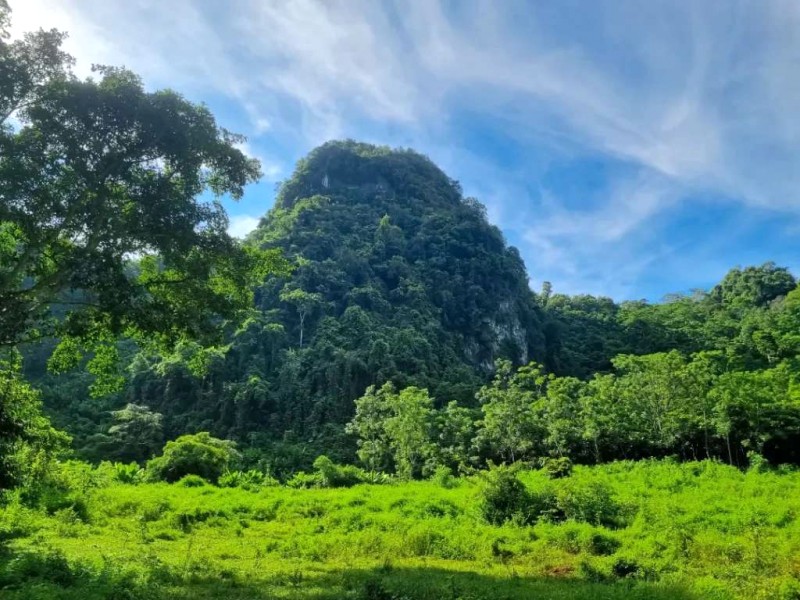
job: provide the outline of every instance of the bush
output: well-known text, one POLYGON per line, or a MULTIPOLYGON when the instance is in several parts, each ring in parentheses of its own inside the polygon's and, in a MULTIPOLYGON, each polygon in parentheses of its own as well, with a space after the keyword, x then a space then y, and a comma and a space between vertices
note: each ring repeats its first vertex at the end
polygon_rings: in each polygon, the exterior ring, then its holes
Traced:
POLYGON ((621 542, 616 538, 588 524, 575 522, 553 525, 543 530, 548 542, 565 551, 577 555, 583 553, 595 556, 606 556, 613 555, 621 546, 621 542))
POLYGON ((28 551, 17 554, 9 562, 4 570, 0 575, 0 589, 4 587, 30 583, 35 580, 39 580, 51 582, 62 587, 72 586, 84 572, 81 568, 72 568, 61 551, 50 549, 44 551, 32 552, 28 551))
POLYGON ((571 460, 567 457, 561 457, 559 458, 545 458, 541 460, 542 469, 550 479, 557 479, 567 477, 571 475, 573 465, 571 460))
POLYGON ((453 489, 459 485, 459 481, 453 474, 450 468, 446 466, 440 465, 435 470, 431 478, 436 483, 443 488, 448 489, 453 489))
POLYGON ((592 481, 586 482, 570 480, 560 487, 557 493, 557 507, 567 519, 599 525, 614 527, 619 525, 622 511, 621 507, 614 497, 610 486, 600 481, 592 481))
POLYGON ((215 484, 229 466, 238 456, 234 442, 215 438, 205 431, 195 434, 182 436, 173 441, 167 442, 162 455, 147 462, 146 471, 148 479, 172 482, 178 481, 187 475, 197 475, 215 484))
POLYGON ((252 469, 247 471, 228 471, 219 478, 218 485, 221 487, 236 487, 251 491, 256 491, 264 487, 278 486, 278 481, 271 477, 257 470, 252 469))
POLYGON ((364 481, 364 474, 362 470, 352 465, 338 465, 326 456, 322 455, 317 458, 313 464, 320 487, 351 487, 364 481))
POLYGON ((554 486, 549 483, 538 488, 528 491, 529 497, 529 521, 534 522, 543 519, 553 522, 564 521, 564 513, 559 505, 557 492, 554 486))
POLYGON ((134 461, 128 464, 118 463, 113 463, 114 478, 119 482, 127 484, 134 484, 139 483, 143 480, 144 471, 134 461))
POLYGON ((503 466, 492 469, 485 477, 485 483, 481 492, 480 506, 481 514, 487 522, 497 525, 513 520, 521 524, 528 524, 531 520, 531 496, 512 468, 503 466))
POLYGON ((206 480, 197 475, 191 474, 183 477, 176 483, 182 487, 189 488, 202 487, 208 484, 206 480))
POLYGON ((770 467, 769 463, 762 454, 754 451, 747 452, 748 471, 758 473, 764 473, 769 471, 770 467))
POLYGON ((311 474, 300 471, 293 475, 290 479, 286 481, 286 486, 293 488, 305 488, 320 487, 320 479, 318 473, 311 474))
POLYGON ((23 505, 18 495, 9 498, 9 502, 5 504, 0 504, 0 551, 5 541, 30 535, 40 527, 37 511, 23 505))

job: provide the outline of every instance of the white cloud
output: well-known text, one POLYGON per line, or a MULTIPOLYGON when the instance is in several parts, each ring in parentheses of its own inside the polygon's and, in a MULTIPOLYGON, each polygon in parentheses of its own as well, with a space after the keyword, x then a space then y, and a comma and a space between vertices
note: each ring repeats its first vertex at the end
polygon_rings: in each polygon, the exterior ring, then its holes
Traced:
POLYGON ((681 181, 716 187, 744 202, 779 208, 800 207, 800 159, 795 150, 800 139, 800 80, 794 76, 800 63, 800 11, 795 3, 778 1, 762 5, 658 4, 598 3, 584 25, 592 24, 599 33, 590 36, 579 23, 570 28, 568 10, 552 16, 546 10, 479 1, 462 4, 455 15, 436 0, 402 2, 296 0, 270 3, 240 0, 234 10, 216 10, 189 0, 175 0, 168 12, 155 0, 109 3, 104 0, 19 0, 12 2, 17 31, 38 25, 63 27, 73 33, 68 45, 85 69, 91 62, 124 63, 142 73, 154 84, 171 84, 199 90, 210 88, 239 100, 250 115, 255 134, 274 130, 277 96, 294 101, 304 115, 299 123, 312 143, 344 133, 349 118, 366 117, 413 127, 446 117, 453 105, 489 106, 509 115, 513 135, 558 138, 580 151, 612 154, 681 181), (758 151, 769 156, 753 160, 758 151))
POLYGON ((233 237, 242 238, 252 231, 256 228, 260 220, 258 217, 247 215, 235 215, 230 217, 230 221, 228 229, 228 233, 233 237))
MULTIPOLYGON (((635 179, 623 181, 610 191, 608 203, 594 210, 578 211, 561 209, 554 201, 548 215, 523 229, 523 237, 533 250, 530 254, 529 266, 534 274, 544 272, 559 292, 604 294, 616 297, 628 297, 635 292, 634 285, 639 274, 654 262, 673 251, 668 245, 658 243, 658 224, 653 221, 663 211, 679 202, 680 195, 664 178, 642 175, 635 179)), ((534 277, 534 283, 540 282, 544 277, 534 277)))
MULTIPOLYGON (((157 0, 11 0, 17 31, 52 25, 72 32, 68 46, 84 69, 92 62, 125 64, 142 74, 150 86, 169 85, 201 98, 210 92, 236 101, 250 120, 253 135, 284 136, 302 148, 341 135, 391 135, 429 152, 453 176, 468 180, 506 230, 518 232, 526 245, 521 249, 533 273, 561 277, 565 286, 588 284, 594 290, 620 291, 656 258, 671 250, 649 245, 649 234, 666 215, 684 205, 689 193, 705 192, 742 205, 800 215, 800 35, 800 4, 790 0, 756 3, 700 2, 692 3, 566 2, 558 5, 481 1, 452 4, 437 0, 386 1, 362 0, 239 0, 230 8, 188 0, 173 0, 168 11, 157 0), (462 108, 480 116, 491 115, 492 126, 523 147, 546 146, 558 156, 606 156, 630 164, 599 205, 567 207, 539 186, 540 166, 506 168, 452 147, 452 115, 462 108), (596 269, 597 255, 608 261, 606 270, 596 269)), ((262 159, 267 179, 277 179, 284 171, 279 161, 262 159)), ((261 155, 256 136, 246 152, 261 155)))

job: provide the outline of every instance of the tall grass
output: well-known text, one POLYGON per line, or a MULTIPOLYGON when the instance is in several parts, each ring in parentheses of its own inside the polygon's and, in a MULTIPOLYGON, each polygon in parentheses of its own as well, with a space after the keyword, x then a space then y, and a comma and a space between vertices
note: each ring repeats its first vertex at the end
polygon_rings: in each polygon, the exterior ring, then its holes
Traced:
POLYGON ((525 507, 508 510, 508 518, 487 518, 486 503, 492 484, 482 477, 368 485, 331 489, 304 489, 252 484, 252 476, 240 487, 218 487, 206 484, 129 484, 96 474, 96 482, 84 473, 58 500, 44 496, 35 509, 18 496, 8 498, 0 516, 0 539, 5 546, 0 569, 0 595, 4 598, 294 598, 435 599, 555 598, 734 598, 787 600, 800 597, 800 473, 793 471, 744 472, 713 462, 642 461, 574 468, 569 476, 553 479, 545 471, 531 470, 512 474, 521 482, 525 507))

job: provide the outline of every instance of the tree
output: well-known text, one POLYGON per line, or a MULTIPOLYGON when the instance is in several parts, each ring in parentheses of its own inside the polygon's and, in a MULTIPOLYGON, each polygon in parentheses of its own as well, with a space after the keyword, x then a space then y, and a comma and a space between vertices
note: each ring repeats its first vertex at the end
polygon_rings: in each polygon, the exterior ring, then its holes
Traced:
POLYGON ((540 402, 540 408, 547 433, 544 444, 549 454, 557 457, 574 456, 580 453, 582 448, 582 430, 580 421, 581 399, 585 394, 586 383, 572 377, 554 378, 548 385, 545 396, 540 402))
POLYGON ((58 451, 66 449, 70 440, 69 436, 54 429, 47 418, 42 414, 39 393, 23 381, 20 375, 20 362, 18 354, 12 353, 9 358, 0 358, 0 491, 40 479, 44 473, 50 460, 58 451))
POLYGON ((797 286, 797 282, 787 268, 779 267, 774 262, 767 262, 757 267, 753 266, 742 269, 736 268, 728 272, 720 284, 713 289, 711 295, 716 301, 736 309, 744 309, 755 306, 762 307, 774 300, 787 294, 797 286))
POLYGON ((411 386, 404 389, 398 394, 389 397, 389 409, 391 416, 385 421, 385 429, 393 455, 397 474, 404 478, 409 479, 421 476, 427 460, 432 457, 434 448, 431 440, 433 409, 433 404, 427 390, 411 386))
POLYGON ((358 436, 358 456, 368 469, 386 471, 393 465, 396 472, 404 478, 420 477, 428 460, 433 457, 434 451, 432 432, 434 412, 432 400, 426 390, 415 387, 408 387, 397 393, 393 385, 388 382, 377 390, 371 385, 362 397, 356 401, 356 415, 346 427, 347 432, 358 436))
POLYGON ((299 320, 299 347, 303 348, 304 332, 304 326, 305 320, 309 313, 321 302, 322 298, 320 294, 316 293, 310 293, 298 288, 287 287, 281 291, 280 296, 281 301, 291 304, 296 308, 299 320))
MULTIPOLYGON (((787 362, 772 369, 746 372, 737 371, 721 374, 710 393, 715 401, 717 434, 726 439, 729 463, 738 463, 740 456, 750 450, 763 454, 765 445, 771 438, 786 434, 783 423, 795 425, 800 404, 792 393, 796 378, 787 362)), ((797 435, 796 429, 791 434, 797 435)))
POLYGON ((774 332, 773 334, 777 341, 778 348, 781 356, 787 358, 791 358, 800 354, 800 286, 789 293, 788 293, 783 302, 778 308, 777 314, 774 319, 774 332))
POLYGON ((580 422, 584 440, 589 443, 592 457, 596 464, 609 457, 603 451, 615 444, 624 445, 626 440, 620 431, 624 421, 618 418, 615 409, 619 408, 616 402, 614 391, 616 377, 611 374, 601 374, 594 377, 587 385, 586 392, 581 401, 580 422))
POLYGON ((111 413, 116 424, 111 426, 108 432, 114 442, 118 460, 126 462, 135 461, 140 463, 149 458, 163 444, 163 416, 159 413, 151 411, 148 407, 129 403, 122 409, 111 413))
POLYGON ((479 425, 478 442, 488 447, 491 453, 496 455, 506 462, 511 462, 532 456, 541 445, 544 434, 543 426, 534 410, 534 403, 545 394, 546 385, 550 378, 545 374, 543 368, 535 362, 521 368, 515 373, 510 362, 506 360, 498 360, 496 364, 496 375, 491 385, 483 386, 476 396, 481 403, 482 419, 479 425))
POLYGON ((451 401, 437 414, 438 428, 438 436, 436 442, 438 453, 438 460, 457 472, 466 472, 472 466, 473 460, 472 454, 476 431, 476 410, 461 406, 456 401, 451 401))
POLYGON ((193 104, 172 91, 146 92, 139 77, 124 69, 96 67, 97 78, 80 81, 69 72, 70 59, 60 48, 64 34, 41 31, 0 47, 0 282, 0 348, 49 336, 81 340, 98 352, 120 334, 168 343, 185 336, 201 339, 219 339, 218 319, 251 307, 251 286, 282 266, 275 253, 243 246, 225 232, 229 221, 219 200, 199 201, 203 192, 240 198, 246 185, 259 178, 259 164, 235 147, 243 138, 219 127, 207 107, 193 104), (16 129, 6 123, 11 115, 21 123, 16 129))
MULTIPOLYGON (((60 344, 50 363, 56 371, 80 364, 86 349, 91 350, 87 369, 98 377, 92 391, 100 396, 119 387, 124 379, 115 372, 119 358, 116 339, 123 334, 146 346, 169 347, 185 337, 215 344, 224 331, 219 321, 236 316, 252 307, 252 286, 285 266, 276 252, 243 246, 227 234, 228 219, 218 198, 226 194, 238 200, 246 185, 259 178, 259 164, 235 147, 245 139, 219 127, 206 107, 192 104, 173 91, 146 92, 140 79, 128 70, 96 66, 96 79, 79 80, 69 71, 73 59, 60 48, 66 35, 54 30, 26 34, 21 40, 7 41, 10 10, 6 2, 0 0, 0 353, 8 366, 9 349, 43 338, 60 338, 60 344), (198 199, 207 190, 216 197, 209 202, 198 199)), ((0 410, 5 421, 0 457, 3 468, 3 486, 19 479, 11 466, 22 449, 45 453, 63 441, 40 412, 36 394, 20 381, 17 367, 4 366, 0 410)))
POLYGON ((10 8, 8 4, 7 0, 0 0, 0 43, 9 36, 8 29, 10 25, 10 8))
POLYGON ((617 373, 615 392, 617 402, 623 406, 634 436, 630 441, 642 451, 659 453, 675 448, 683 433, 688 429, 687 424, 690 418, 692 400, 685 376, 686 360, 678 351, 640 356, 620 355, 613 360, 617 373))
POLYGON ((386 471, 390 468, 392 456, 389 438, 385 428, 385 421, 390 417, 390 397, 396 394, 394 386, 387 381, 379 390, 372 386, 368 387, 363 396, 355 401, 355 416, 346 426, 346 432, 357 437, 358 457, 369 471, 386 471))

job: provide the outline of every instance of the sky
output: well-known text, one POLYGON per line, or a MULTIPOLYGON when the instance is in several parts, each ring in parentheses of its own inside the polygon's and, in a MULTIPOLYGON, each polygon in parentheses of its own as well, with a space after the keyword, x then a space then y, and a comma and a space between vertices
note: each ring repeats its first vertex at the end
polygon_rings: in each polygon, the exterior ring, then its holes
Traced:
POLYGON ((731 267, 774 261, 800 274, 800 3, 793 0, 670 0, 449 1, 441 0, 11 0, 14 33, 54 27, 71 33, 65 47, 77 58, 77 73, 88 76, 91 64, 125 65, 142 76, 148 89, 171 88, 210 107, 220 124, 249 138, 241 149, 261 160, 264 177, 237 203, 227 202, 232 234, 245 235, 273 203, 277 183, 290 176, 296 161, 325 140, 344 138, 417 149, 487 206, 489 218, 522 253, 534 290, 550 280, 555 291, 657 301, 666 294, 713 286, 731 267))

